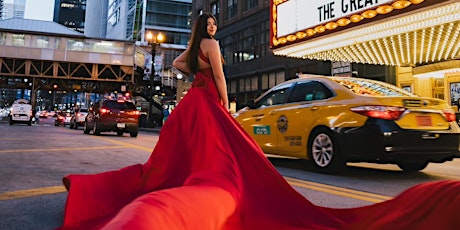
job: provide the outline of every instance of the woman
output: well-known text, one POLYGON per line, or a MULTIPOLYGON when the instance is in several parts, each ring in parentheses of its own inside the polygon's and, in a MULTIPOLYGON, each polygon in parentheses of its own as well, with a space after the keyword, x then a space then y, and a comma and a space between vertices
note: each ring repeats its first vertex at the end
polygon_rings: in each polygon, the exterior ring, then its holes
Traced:
POLYGON ((460 183, 456 181, 441 181, 422 184, 408 190, 392 200, 365 207, 348 209, 335 209, 320 207, 311 203, 289 185, 266 158, 255 142, 228 113, 228 101, 219 45, 213 37, 216 31, 216 20, 210 13, 199 16, 192 33, 190 47, 174 61, 173 66, 196 75, 191 89, 171 114, 161 131, 160 138, 149 160, 143 165, 134 165, 119 170, 91 175, 69 175, 64 178, 64 184, 69 191, 62 229, 199 229, 250 230, 335 229, 458 229, 460 222, 457 216, 460 211, 460 183))

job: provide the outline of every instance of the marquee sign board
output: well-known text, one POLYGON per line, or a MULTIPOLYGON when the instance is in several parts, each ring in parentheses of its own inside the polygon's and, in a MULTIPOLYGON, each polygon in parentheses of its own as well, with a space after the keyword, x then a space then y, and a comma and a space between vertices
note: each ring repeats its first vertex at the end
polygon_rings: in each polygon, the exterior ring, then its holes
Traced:
POLYGON ((372 9, 377 7, 395 1, 393 0, 288 0, 276 6, 277 16, 276 24, 277 30, 277 37, 279 37, 294 33, 298 31, 303 30, 327 23, 368 9, 372 9))
POLYGON ((426 7, 436 3, 457 0, 271 0, 271 26, 270 31, 271 35, 270 44, 271 48, 277 48, 286 45, 298 42, 350 28, 354 26, 376 21, 414 10, 426 7))

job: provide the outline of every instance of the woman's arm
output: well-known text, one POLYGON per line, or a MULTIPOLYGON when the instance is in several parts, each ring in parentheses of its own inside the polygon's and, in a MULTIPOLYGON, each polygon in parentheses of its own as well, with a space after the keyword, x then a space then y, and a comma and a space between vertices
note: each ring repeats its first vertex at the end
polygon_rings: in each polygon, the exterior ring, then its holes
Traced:
POLYGON ((190 73, 190 70, 187 65, 186 60, 187 55, 188 57, 189 49, 187 49, 179 55, 175 60, 174 58, 172 65, 176 68, 186 73, 190 73))
POLYGON ((221 57, 220 48, 218 42, 215 40, 209 40, 208 44, 208 55, 212 68, 217 88, 221 99, 224 106, 228 111, 229 109, 229 104, 227 92, 227 87, 224 73, 223 72, 223 66, 221 57))

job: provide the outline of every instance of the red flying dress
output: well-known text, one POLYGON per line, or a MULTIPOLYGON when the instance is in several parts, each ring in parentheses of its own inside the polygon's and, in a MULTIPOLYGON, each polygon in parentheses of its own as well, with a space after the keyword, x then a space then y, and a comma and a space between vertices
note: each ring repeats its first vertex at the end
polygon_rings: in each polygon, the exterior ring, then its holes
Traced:
MULTIPOLYGON (((161 131, 160 137, 148 161, 144 164, 133 165, 119 170, 89 175, 69 175, 64 178, 64 183, 69 191, 65 209, 64 224, 58 229, 128 229, 183 230, 188 229, 205 230, 209 229, 226 230, 286 230, 309 229, 444 229, 460 229, 460 181, 440 181, 421 184, 407 190, 392 200, 358 208, 336 209, 316 206, 292 188, 270 163, 256 143, 240 126, 221 104, 211 69, 202 69, 196 74, 192 87, 168 118, 161 131)), ((207 60, 201 53, 200 58, 207 60)))

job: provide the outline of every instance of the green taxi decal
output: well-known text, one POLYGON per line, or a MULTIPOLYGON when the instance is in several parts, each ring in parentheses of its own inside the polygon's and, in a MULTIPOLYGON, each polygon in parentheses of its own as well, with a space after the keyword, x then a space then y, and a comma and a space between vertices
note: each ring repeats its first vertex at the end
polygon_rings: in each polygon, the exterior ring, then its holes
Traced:
POLYGON ((271 126, 254 126, 253 128, 254 134, 259 135, 269 135, 271 134, 270 127, 271 126))

